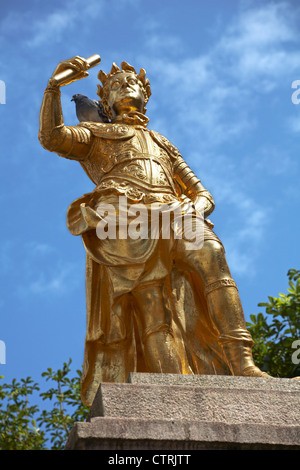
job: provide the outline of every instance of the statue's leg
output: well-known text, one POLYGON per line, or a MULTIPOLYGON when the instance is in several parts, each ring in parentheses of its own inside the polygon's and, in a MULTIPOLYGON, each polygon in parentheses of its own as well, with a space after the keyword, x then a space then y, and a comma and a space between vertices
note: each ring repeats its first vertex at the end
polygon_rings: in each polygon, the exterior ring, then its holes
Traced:
POLYGON ((210 315, 213 322, 219 333, 219 342, 223 348, 224 354, 233 375, 256 376, 269 376, 254 365, 252 354, 253 339, 247 329, 244 314, 237 287, 232 277, 227 263, 223 246, 217 240, 205 240, 203 247, 199 250, 186 250, 185 240, 179 240, 177 254, 179 262, 184 263, 185 268, 199 275, 204 285, 204 290, 210 315))
POLYGON ((141 342, 142 342, 145 359, 149 372, 156 373, 182 373, 182 369, 180 357, 177 351, 175 342, 171 326, 171 320, 169 312, 165 309, 162 292, 162 286, 156 284, 152 285, 142 286, 134 290, 132 293, 134 297, 137 309, 137 320, 140 326, 142 333, 141 342))

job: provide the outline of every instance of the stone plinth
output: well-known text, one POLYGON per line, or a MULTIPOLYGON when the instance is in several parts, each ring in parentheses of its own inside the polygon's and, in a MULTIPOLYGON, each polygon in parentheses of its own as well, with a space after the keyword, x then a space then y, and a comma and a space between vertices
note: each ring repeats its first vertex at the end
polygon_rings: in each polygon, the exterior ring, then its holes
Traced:
POLYGON ((112 383, 101 383, 90 412, 88 422, 75 423, 65 449, 150 450, 241 449, 300 449, 300 380, 255 378, 220 376, 196 376, 169 374, 144 374, 132 373, 126 384, 112 383))

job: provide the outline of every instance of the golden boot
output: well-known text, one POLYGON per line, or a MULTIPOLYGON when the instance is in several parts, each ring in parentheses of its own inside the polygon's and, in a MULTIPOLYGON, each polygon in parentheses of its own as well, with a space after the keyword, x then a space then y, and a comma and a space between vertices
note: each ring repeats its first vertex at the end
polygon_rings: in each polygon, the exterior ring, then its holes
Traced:
POLYGON ((254 343, 250 334, 247 330, 243 311, 237 288, 235 282, 230 278, 226 278, 206 285, 205 291, 209 309, 212 320, 219 332, 219 336, 218 340, 222 347, 229 367, 234 376, 270 377, 267 373, 262 371, 255 365, 252 354, 252 348, 254 343))

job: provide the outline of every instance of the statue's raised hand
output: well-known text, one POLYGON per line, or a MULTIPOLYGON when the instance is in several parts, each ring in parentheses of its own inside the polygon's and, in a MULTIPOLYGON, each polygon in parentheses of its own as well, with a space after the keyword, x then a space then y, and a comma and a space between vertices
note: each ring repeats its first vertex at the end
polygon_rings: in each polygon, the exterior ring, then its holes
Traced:
POLYGON ((78 80, 86 77, 89 75, 87 71, 91 66, 86 59, 79 56, 76 56, 71 59, 65 60, 59 63, 49 81, 49 86, 63 86, 71 83, 78 80))

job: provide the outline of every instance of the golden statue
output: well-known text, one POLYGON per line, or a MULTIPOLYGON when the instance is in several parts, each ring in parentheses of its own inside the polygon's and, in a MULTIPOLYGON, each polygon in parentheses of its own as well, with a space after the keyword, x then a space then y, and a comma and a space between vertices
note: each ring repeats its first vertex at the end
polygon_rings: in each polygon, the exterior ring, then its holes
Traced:
POLYGON ((139 73, 125 61, 120 68, 114 63, 109 73, 99 72, 98 94, 109 122, 81 122, 75 126, 64 126, 59 87, 88 76, 88 68, 100 62, 99 55, 86 60, 77 56, 58 65, 45 90, 40 116, 39 140, 44 148, 66 158, 78 161, 95 185, 95 189, 72 203, 68 209, 67 222, 70 233, 81 236, 87 254, 86 273, 87 328, 82 379, 82 402, 91 405, 100 382, 126 382, 130 372, 193 374, 209 374, 267 377, 253 362, 252 353, 253 340, 247 329, 238 291, 227 264, 223 245, 212 229, 213 225, 207 218, 214 208, 213 198, 185 162, 177 149, 163 136, 147 128, 146 105, 151 94, 150 84, 142 68, 139 73), (133 216, 146 210, 146 222, 150 222, 153 206, 171 209, 169 236, 162 236, 162 223, 153 235, 149 225, 139 224, 133 216), (193 245, 185 227, 177 223, 180 215, 184 217, 188 213, 192 235, 202 232, 202 244, 193 245), (112 206, 114 210, 114 237, 109 235, 107 214, 112 206), (120 201, 130 207, 125 218, 120 206, 120 201), (128 232, 134 222, 135 231, 128 237, 128 232))

